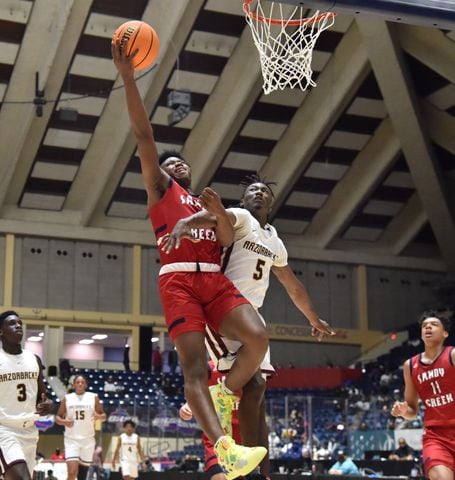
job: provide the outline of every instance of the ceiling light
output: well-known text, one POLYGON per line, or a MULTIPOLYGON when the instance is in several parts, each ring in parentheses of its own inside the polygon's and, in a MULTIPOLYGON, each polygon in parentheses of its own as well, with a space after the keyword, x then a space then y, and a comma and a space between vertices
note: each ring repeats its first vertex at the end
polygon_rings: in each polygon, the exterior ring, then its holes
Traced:
POLYGON ((38 342, 42 341, 42 338, 38 336, 30 336, 27 340, 27 341, 34 342, 38 342))
POLYGON ((80 344, 88 345, 94 343, 94 340, 92 339, 83 339, 78 342, 80 344))
POLYGON ((39 332, 38 336, 40 337, 44 337, 44 332, 39 332))
POLYGON ((107 338, 109 336, 106 334, 96 334, 91 337, 94 340, 103 340, 107 338))
POLYGON ((152 344, 153 343, 159 342, 159 337, 152 337, 151 340, 152 344))

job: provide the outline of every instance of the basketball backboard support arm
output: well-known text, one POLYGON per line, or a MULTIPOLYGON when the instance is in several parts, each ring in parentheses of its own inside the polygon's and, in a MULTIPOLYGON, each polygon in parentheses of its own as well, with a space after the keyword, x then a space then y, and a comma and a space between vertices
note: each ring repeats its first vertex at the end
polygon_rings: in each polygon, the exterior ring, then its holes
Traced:
POLYGON ((322 11, 329 11, 342 14, 359 15, 376 15, 385 20, 450 30, 455 29, 455 2, 452 0, 303 0, 274 0, 280 3, 284 3, 307 6, 310 8, 316 8, 322 11))

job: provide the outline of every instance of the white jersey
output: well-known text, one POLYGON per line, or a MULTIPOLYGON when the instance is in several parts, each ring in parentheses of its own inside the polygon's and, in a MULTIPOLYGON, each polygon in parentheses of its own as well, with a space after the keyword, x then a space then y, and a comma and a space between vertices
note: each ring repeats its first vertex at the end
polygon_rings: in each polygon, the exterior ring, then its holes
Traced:
POLYGON ((94 437, 95 433, 94 415, 95 411, 95 400, 97 396, 95 393, 89 392, 79 395, 74 392, 65 396, 66 402, 66 418, 70 419, 74 422, 73 427, 65 427, 65 437, 73 439, 82 439, 94 437))
POLYGON ((36 356, 30 351, 24 350, 18 355, 8 354, 0 347, 0 424, 7 426, 24 428, 29 427, 34 427, 34 420, 39 418, 36 413, 36 409, 38 390, 38 380, 40 369, 36 356))
POLYGON ((138 463, 139 459, 139 454, 137 446, 138 440, 138 435, 135 433, 128 435, 125 432, 120 435, 121 442, 120 457, 120 462, 138 463))
POLYGON ((227 210, 231 212, 237 217, 234 226, 234 243, 223 253, 222 268, 226 276, 233 282, 236 287, 256 309, 261 307, 269 285, 270 271, 272 266, 283 267, 287 265, 288 256, 285 246, 279 237, 275 228, 268 223, 262 228, 259 223, 248 210, 241 208, 231 208, 227 210))

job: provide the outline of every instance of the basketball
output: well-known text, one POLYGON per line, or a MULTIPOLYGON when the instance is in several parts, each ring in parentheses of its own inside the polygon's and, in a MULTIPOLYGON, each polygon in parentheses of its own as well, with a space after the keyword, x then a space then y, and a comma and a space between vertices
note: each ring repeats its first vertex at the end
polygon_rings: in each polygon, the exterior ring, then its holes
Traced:
POLYGON ((130 56, 135 50, 139 50, 133 60, 133 65, 136 70, 141 70, 150 66, 155 60, 159 51, 159 39, 154 29, 149 25, 142 21, 128 21, 119 26, 114 33, 113 40, 120 38, 121 48, 126 48, 126 54, 130 56))

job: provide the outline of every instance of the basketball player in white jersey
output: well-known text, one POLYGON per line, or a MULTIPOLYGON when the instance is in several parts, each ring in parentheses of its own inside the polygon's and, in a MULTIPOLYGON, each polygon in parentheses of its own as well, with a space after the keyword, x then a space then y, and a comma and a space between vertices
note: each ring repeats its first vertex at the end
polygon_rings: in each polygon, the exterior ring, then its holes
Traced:
POLYGON ((41 360, 32 352, 22 349, 21 343, 23 336, 22 321, 17 313, 13 311, 7 311, 0 314, 0 337, 2 344, 0 352, 0 472, 6 480, 30 480, 35 463, 35 459, 38 436, 38 431, 34 423, 40 416, 50 414, 54 403, 46 398, 46 388, 43 381, 42 366, 41 360))
POLYGON ((120 464, 123 480, 131 480, 138 477, 138 464, 140 460, 144 472, 146 469, 145 460, 141 445, 139 436, 135 432, 136 423, 131 420, 126 420, 123 424, 124 431, 118 438, 116 449, 113 456, 112 467, 114 470, 120 453, 120 464))
MULTIPOLYGON (((282 284, 291 300, 309 321, 312 327, 312 334, 320 340, 326 335, 336 335, 326 322, 320 319, 312 304, 305 287, 295 275, 288 263, 287 251, 275 228, 267 222, 273 203, 272 183, 264 181, 255 175, 249 178, 240 203, 242 208, 228 208, 227 213, 234 227, 234 243, 224 252, 222 269, 227 276, 256 309, 262 306, 269 285, 270 271, 274 273, 282 284)), ((265 384, 264 376, 273 374, 274 370, 270 362, 270 352, 268 351, 261 365, 262 379, 258 374, 244 387, 239 409, 239 421, 244 445, 268 445, 264 401, 265 384)), ((241 346, 239 342, 222 337, 207 328, 206 343, 210 355, 221 372, 227 372, 235 359, 236 353, 241 346)), ((178 248, 182 239, 193 239, 191 229, 213 226, 216 219, 203 211, 179 221, 162 248, 166 253, 173 248, 178 248)), ((207 187, 202 193, 201 202, 208 212, 221 202, 218 193, 207 187)), ((261 470, 267 477, 269 469, 266 459, 261 465, 261 470)))
POLYGON ((95 439, 95 420, 106 421, 106 416, 97 394, 86 391, 88 386, 87 381, 83 375, 76 375, 73 382, 73 386, 74 392, 66 395, 62 401, 56 416, 56 423, 65 427, 64 437, 65 455, 68 473, 67 480, 85 479, 92 460, 96 444, 95 439))

